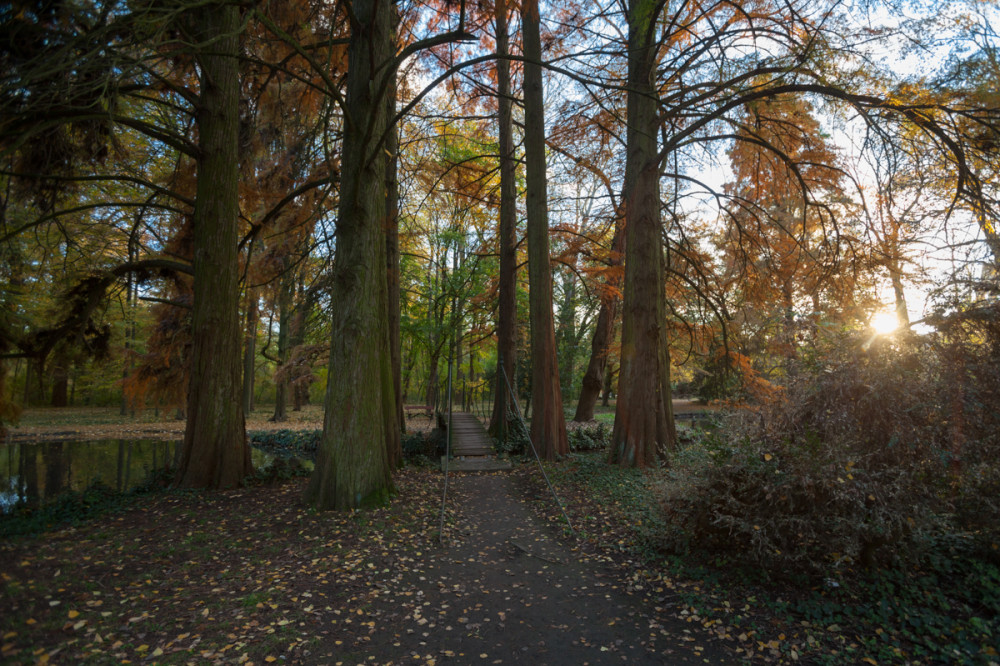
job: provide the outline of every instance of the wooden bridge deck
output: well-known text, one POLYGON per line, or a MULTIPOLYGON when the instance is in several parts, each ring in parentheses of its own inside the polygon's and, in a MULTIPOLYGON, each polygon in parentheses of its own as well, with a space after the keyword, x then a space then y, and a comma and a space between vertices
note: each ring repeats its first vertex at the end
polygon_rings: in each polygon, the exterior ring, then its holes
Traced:
POLYGON ((497 460, 493 450, 492 440, 477 417, 465 412, 453 412, 451 419, 451 460, 442 457, 442 471, 446 466, 451 471, 499 470, 513 468, 510 462, 497 460))

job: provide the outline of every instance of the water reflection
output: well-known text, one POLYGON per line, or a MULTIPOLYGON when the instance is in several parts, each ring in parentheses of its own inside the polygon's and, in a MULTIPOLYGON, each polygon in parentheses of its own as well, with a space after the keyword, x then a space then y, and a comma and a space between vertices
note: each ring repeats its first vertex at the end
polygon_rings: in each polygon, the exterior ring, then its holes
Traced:
MULTIPOLYGON (((155 471, 173 468, 177 464, 180 442, 155 440, 126 440, 110 439, 93 441, 69 441, 34 443, 10 443, 0 446, 0 513, 8 513, 20 505, 38 506, 68 491, 81 491, 98 482, 121 492, 127 492, 145 484, 155 471)), ((264 469, 273 462, 274 456, 259 449, 251 448, 254 469, 264 469)))

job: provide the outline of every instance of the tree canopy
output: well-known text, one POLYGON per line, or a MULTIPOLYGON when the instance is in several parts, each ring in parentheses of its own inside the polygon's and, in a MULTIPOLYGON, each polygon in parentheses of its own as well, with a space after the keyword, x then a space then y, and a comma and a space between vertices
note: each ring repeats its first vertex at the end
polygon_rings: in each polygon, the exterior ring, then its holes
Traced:
POLYGON ((452 358, 463 405, 492 402, 492 432, 505 439, 519 398, 529 410, 532 438, 549 459, 567 453, 563 401, 577 401, 577 419, 591 418, 600 392, 618 398, 609 461, 627 466, 650 466, 677 442, 670 399, 678 389, 736 400, 756 400, 795 377, 801 357, 827 331, 864 328, 877 309, 892 307, 904 325, 995 300, 1000 256, 996 191, 1000 126, 995 8, 967 1, 928 6, 915 3, 753 2, 487 3, 282 0, 263 4, 109 2, 19 3, 0 10, 0 263, 7 285, 0 322, 0 418, 10 421, 15 405, 37 403, 98 367, 116 367, 100 382, 135 407, 151 404, 182 408, 188 419, 179 485, 232 487, 250 472, 243 417, 258 395, 275 402, 274 418, 322 393, 326 416, 320 459, 306 498, 321 508, 352 508, 389 497, 399 453, 402 403, 440 405, 445 398, 443 363, 452 358), (938 286, 924 313, 912 300, 938 286))

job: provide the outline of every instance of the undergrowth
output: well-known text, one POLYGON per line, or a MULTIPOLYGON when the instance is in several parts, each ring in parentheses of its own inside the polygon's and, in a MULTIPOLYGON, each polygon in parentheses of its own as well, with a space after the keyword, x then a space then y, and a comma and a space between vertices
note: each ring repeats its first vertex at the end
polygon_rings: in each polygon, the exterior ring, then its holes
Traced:
MULTIPOLYGON (((943 537, 929 547, 919 566, 868 569, 842 567, 824 578, 792 573, 777 576, 772 570, 751 565, 728 552, 688 551, 670 540, 678 535, 661 509, 662 488, 678 479, 666 469, 647 472, 607 465, 601 453, 576 454, 547 468, 559 492, 573 499, 566 504, 579 535, 606 552, 631 561, 637 571, 632 578, 671 588, 675 605, 701 617, 701 621, 725 624, 727 635, 744 646, 743 654, 767 652, 770 656, 833 664, 873 662, 948 663, 996 663, 1000 630, 1000 569, 982 558, 970 539, 943 537)), ((677 456, 695 455, 689 450, 677 456)))
POLYGON ((133 504, 137 498, 162 489, 168 486, 173 477, 173 470, 160 470, 153 473, 146 483, 128 492, 120 492, 101 482, 97 482, 80 491, 69 491, 40 506, 32 507, 27 506, 19 507, 10 513, 0 516, 0 537, 5 539, 40 534, 50 530, 63 528, 125 509, 133 504))

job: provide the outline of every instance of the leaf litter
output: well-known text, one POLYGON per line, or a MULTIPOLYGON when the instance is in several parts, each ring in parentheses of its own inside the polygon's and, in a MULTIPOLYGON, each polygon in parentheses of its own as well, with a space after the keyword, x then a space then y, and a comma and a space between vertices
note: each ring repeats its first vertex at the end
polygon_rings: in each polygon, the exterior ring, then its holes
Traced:
POLYGON ((572 539, 562 539, 558 523, 536 517, 511 474, 459 475, 451 480, 444 535, 438 535, 442 475, 428 468, 408 468, 396 473, 399 496, 386 508, 353 513, 316 512, 301 504, 302 480, 215 493, 167 492, 147 497, 127 510, 45 535, 1 543, 0 657, 8 664, 84 662, 257 664, 268 663, 517 663, 643 663, 723 661, 732 654, 698 624, 673 618, 666 607, 651 605, 616 563, 582 552, 572 539))

